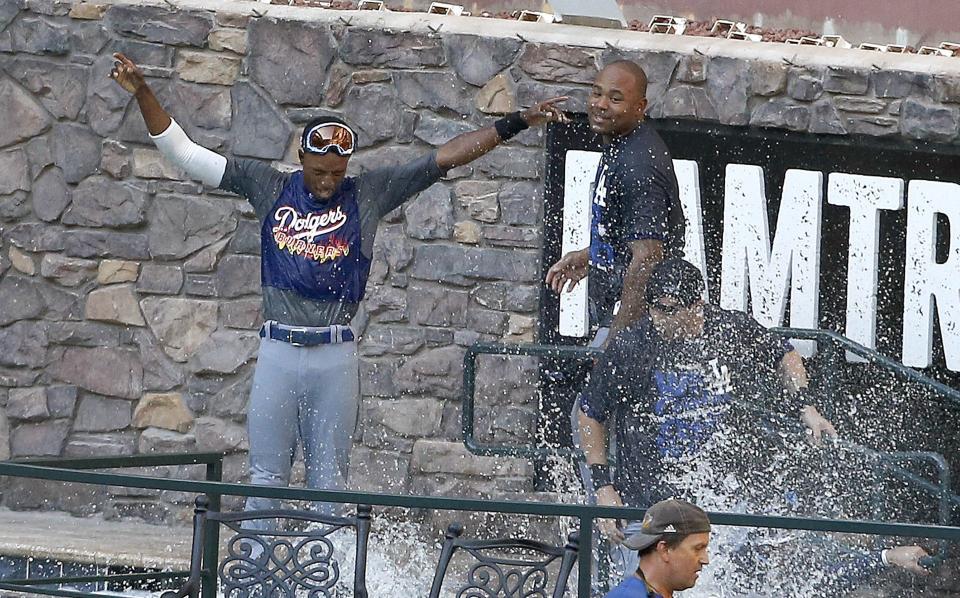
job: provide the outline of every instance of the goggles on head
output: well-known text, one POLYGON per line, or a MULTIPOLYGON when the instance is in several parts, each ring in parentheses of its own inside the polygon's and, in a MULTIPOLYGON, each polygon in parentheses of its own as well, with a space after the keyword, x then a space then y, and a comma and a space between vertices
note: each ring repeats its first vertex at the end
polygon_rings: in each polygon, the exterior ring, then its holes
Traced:
POLYGON ((309 153, 321 155, 333 151, 342 156, 348 156, 353 153, 355 146, 355 135, 351 129, 340 123, 329 122, 319 124, 307 131, 303 138, 303 150, 309 153))

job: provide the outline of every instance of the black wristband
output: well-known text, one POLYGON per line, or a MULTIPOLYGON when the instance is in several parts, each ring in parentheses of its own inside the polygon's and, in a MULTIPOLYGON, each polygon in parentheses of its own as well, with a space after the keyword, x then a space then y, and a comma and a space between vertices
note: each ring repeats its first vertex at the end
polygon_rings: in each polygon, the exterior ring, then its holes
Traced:
POLYGON ((494 126, 501 141, 507 141, 519 133, 529 128, 529 124, 524 120, 520 112, 513 112, 496 121, 494 126))
POLYGON ((594 464, 589 466, 591 473, 591 479, 594 490, 598 490, 606 486, 614 485, 613 483, 609 466, 605 464, 594 464))

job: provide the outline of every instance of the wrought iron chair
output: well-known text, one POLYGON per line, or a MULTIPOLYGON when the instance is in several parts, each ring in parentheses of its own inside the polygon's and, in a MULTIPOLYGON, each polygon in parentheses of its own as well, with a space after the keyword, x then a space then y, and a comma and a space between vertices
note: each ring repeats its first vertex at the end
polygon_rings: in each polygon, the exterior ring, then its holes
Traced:
POLYGON ((287 510, 252 511, 229 513, 210 511, 207 496, 201 496, 196 499, 190 575, 187 582, 178 590, 162 593, 161 598, 197 598, 201 588, 201 579, 204 571, 215 571, 220 584, 219 593, 226 598, 294 598, 299 595, 315 598, 341 596, 335 590, 340 577, 340 564, 334 557, 334 546, 329 536, 338 530, 353 528, 356 532, 353 598, 367 598, 366 579, 366 560, 372 508, 366 505, 358 505, 356 515, 348 517, 325 516, 305 511, 287 510), (204 539, 222 526, 231 529, 234 534, 227 542, 227 553, 220 559, 219 546, 214 547, 215 563, 204 562, 205 554, 204 539), (274 520, 278 523, 287 521, 320 525, 314 529, 289 531, 276 527, 268 530, 252 529, 242 526, 254 520, 274 520))
POLYGON ((466 582, 456 590, 456 598, 562 598, 565 594, 568 578, 577 559, 579 547, 579 531, 569 533, 567 544, 563 548, 531 540, 520 539, 465 540, 460 538, 464 526, 455 522, 448 527, 428 598, 438 598, 449 565, 454 554, 458 549, 468 553, 477 561, 469 570, 466 582), (549 569, 559 559, 560 563, 552 590, 549 586, 549 569))

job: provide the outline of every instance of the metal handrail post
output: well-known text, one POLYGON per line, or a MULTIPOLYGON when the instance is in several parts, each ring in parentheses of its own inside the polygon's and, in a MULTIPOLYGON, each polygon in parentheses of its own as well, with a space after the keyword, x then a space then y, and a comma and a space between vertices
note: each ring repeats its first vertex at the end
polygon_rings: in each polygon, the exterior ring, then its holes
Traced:
MULTIPOLYGON (((217 584, 217 564, 219 560, 219 524, 215 521, 206 520, 205 523, 201 576, 201 597, 206 598, 216 598, 217 584)), ((208 464, 206 470, 206 481, 222 482, 223 466, 222 455, 219 460, 208 464)), ((217 512, 221 511, 221 494, 216 492, 208 492, 207 496, 210 510, 217 512)))
POLYGON ((579 535, 580 541, 579 547, 578 564, 578 598, 590 598, 591 594, 593 547, 593 519, 592 513, 586 512, 579 517, 580 527, 579 535))

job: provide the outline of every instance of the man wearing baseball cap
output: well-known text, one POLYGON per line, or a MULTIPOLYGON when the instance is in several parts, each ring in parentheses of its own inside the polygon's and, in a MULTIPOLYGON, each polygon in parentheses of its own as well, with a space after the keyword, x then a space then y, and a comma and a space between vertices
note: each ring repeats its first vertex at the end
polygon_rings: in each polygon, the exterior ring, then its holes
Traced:
POLYGON ((647 510, 641 523, 628 526, 623 546, 639 551, 639 564, 634 574, 628 576, 608 594, 606 598, 673 598, 674 592, 689 589, 695 585, 701 569, 709 563, 708 549, 711 527, 707 514, 697 506, 683 500, 669 499, 655 504, 647 510))
MULTIPOLYGON (((802 359, 788 342, 778 338, 745 313, 717 308, 702 301, 704 282, 699 269, 682 259, 670 258, 655 267, 646 285, 649 314, 617 336, 597 363, 580 400, 579 422, 585 455, 600 506, 644 506, 682 491, 672 481, 681 467, 713 457, 700 452, 720 431, 731 429, 731 407, 746 404, 772 410, 803 422, 818 442, 823 434, 836 435, 833 426, 819 414, 814 403, 802 359), (614 476, 607 462, 608 431, 615 436, 618 467, 614 476), (610 421, 616 421, 615 429, 607 430, 610 421)), ((738 442, 748 441, 753 419, 743 417, 730 437, 738 442)), ((597 526, 616 543, 623 539, 622 532, 610 520, 602 520, 597 526)))
MULTIPOLYGON (((377 169, 352 178, 346 175, 349 160, 359 146, 355 130, 339 118, 323 115, 306 124, 301 135, 299 156, 303 169, 285 174, 263 161, 224 156, 195 144, 160 104, 135 63, 117 53, 110 77, 135 97, 152 140, 167 159, 197 181, 244 196, 252 205, 260 223, 264 325, 247 417, 250 446, 250 477, 253 484, 280 486, 289 484, 293 456, 299 440, 303 447, 307 484, 309 488, 342 489, 359 408, 359 364, 355 335, 350 325, 365 292, 377 224, 380 218, 436 182, 450 169, 469 163, 530 126, 566 120, 556 104, 567 98, 554 98, 509 115, 484 128, 459 135, 436 149, 398 166, 377 169)), ((251 497, 247 509, 275 509, 278 501, 251 497)))

